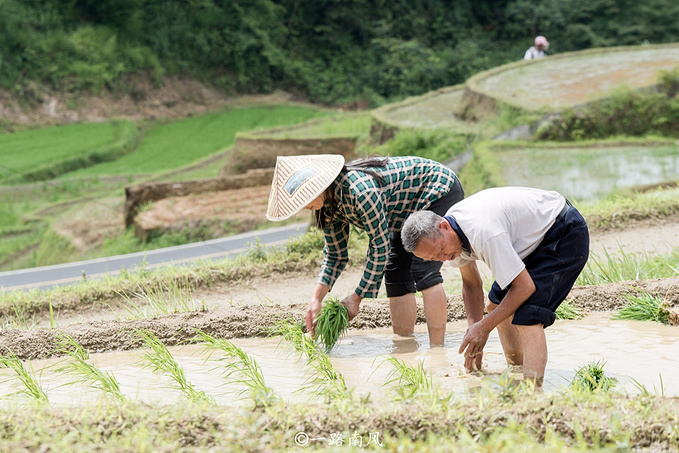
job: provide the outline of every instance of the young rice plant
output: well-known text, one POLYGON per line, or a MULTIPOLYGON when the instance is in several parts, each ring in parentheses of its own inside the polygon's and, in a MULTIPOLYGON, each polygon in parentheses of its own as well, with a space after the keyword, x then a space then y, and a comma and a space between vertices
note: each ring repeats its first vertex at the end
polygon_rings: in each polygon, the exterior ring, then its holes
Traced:
POLYGON ((666 303, 662 300, 648 293, 641 291, 641 295, 626 294, 625 297, 628 301, 627 305, 621 309, 614 315, 613 319, 627 320, 654 321, 665 324, 669 324, 669 313, 665 308, 666 303))
POLYGON ((605 392, 612 389, 617 384, 617 379, 606 376, 604 372, 605 361, 597 361, 584 365, 577 370, 573 380, 570 384, 570 389, 580 392, 587 392, 592 393, 597 391, 601 391, 605 392))
POLYGON ((398 358, 391 356, 385 358, 385 362, 388 362, 394 366, 387 376, 387 380, 384 385, 395 384, 395 392, 404 400, 412 397, 422 391, 431 391, 434 387, 432 376, 425 370, 423 361, 418 361, 417 366, 413 366, 398 358))
POLYGON ((220 351, 225 353, 227 356, 218 360, 226 361, 230 359, 236 359, 227 363, 224 376, 228 380, 234 375, 242 377, 234 382, 245 385, 247 389, 240 392, 242 394, 248 390, 257 407, 266 407, 271 405, 277 401, 274 390, 266 385, 261 368, 254 358, 251 357, 240 348, 227 340, 215 338, 201 331, 197 330, 196 340, 206 343, 209 350, 208 358, 205 360, 209 359, 214 351, 220 351))
POLYGON ((13 376, 23 384, 24 388, 13 394, 23 394, 36 401, 43 403, 49 403, 48 395, 41 386, 31 364, 26 368, 21 360, 10 350, 7 347, 7 352, 0 356, 0 367, 10 368, 17 375, 13 376))
POLYGON ((341 304, 337 298, 330 298, 324 303, 318 316, 315 334, 316 338, 324 345, 327 354, 331 351, 341 336, 345 334, 348 327, 348 311, 346 307, 341 304))
POLYGON ((277 323, 269 332, 273 335, 281 335, 285 341, 290 341, 295 349, 307 358, 307 366, 312 370, 307 380, 306 384, 300 391, 312 389, 316 395, 325 397, 327 399, 350 399, 352 395, 351 390, 347 386, 342 374, 334 368, 327 354, 318 347, 317 343, 304 333, 301 326, 285 320, 277 323))
POLYGON ((215 404, 214 399, 203 391, 197 390, 187 379, 184 370, 175 359, 167 348, 152 332, 142 329, 136 329, 134 333, 152 350, 144 353, 144 358, 153 371, 159 371, 167 374, 177 383, 177 389, 184 393, 192 402, 206 402, 210 404, 215 404))
POLYGON ((73 338, 65 334, 58 336, 59 347, 57 351, 74 359, 55 369, 58 372, 67 374, 74 377, 73 381, 68 382, 69 385, 80 384, 84 384, 104 392, 120 401, 126 401, 127 399, 120 389, 119 383, 113 374, 102 370, 87 362, 89 358, 89 352, 85 349, 73 338))

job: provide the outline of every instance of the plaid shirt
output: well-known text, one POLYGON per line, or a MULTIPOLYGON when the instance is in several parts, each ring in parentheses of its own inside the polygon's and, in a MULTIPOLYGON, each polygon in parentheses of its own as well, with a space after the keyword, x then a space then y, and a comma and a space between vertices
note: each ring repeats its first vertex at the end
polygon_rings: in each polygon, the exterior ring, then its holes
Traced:
POLYGON ((376 298, 379 291, 390 250, 390 233, 399 232, 408 215, 416 211, 426 209, 431 203, 444 196, 451 190, 456 177, 453 171, 438 162, 418 157, 391 157, 385 167, 370 168, 385 179, 382 187, 373 177, 361 171, 350 171, 340 173, 332 184, 336 203, 333 220, 324 228, 325 244, 323 261, 317 282, 332 287, 348 262, 348 243, 351 224, 366 231, 369 238, 369 247, 367 252, 365 268, 359 285, 354 292, 362 297, 376 298))

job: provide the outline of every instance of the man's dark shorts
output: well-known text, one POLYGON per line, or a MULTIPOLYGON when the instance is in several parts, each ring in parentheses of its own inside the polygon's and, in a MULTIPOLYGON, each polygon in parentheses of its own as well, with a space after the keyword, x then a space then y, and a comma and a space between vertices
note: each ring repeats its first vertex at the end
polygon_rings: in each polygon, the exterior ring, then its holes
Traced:
MULTIPOLYGON (((425 261, 406 251, 402 243, 400 232, 390 234, 391 249, 385 272, 385 286, 388 297, 397 297, 424 290, 443 282, 443 279, 440 272, 443 262, 437 261, 425 261)), ((441 216, 445 215, 450 207, 464 198, 464 192, 461 184, 457 178, 448 194, 432 203, 427 209, 436 213, 441 216)))
MULTIPOLYGON (((548 231, 537 249, 523 260, 527 270, 534 282, 536 289, 535 293, 522 304, 516 311, 513 317, 512 324, 521 325, 531 325, 542 324, 546 328, 555 322, 555 311, 567 296, 586 263, 589 253, 589 235, 587 226, 584 219, 574 207, 570 207, 566 212, 558 217, 555 223, 548 231)), ((507 293, 511 284, 503 291, 495 281, 488 295, 491 302, 499 304, 507 293)))

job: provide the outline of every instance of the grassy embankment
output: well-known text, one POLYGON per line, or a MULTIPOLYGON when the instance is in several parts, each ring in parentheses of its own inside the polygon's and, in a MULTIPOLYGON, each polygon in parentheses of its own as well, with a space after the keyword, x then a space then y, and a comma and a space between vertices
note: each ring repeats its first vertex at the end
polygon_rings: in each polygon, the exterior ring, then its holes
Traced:
POLYGON ((327 112, 301 106, 274 106, 237 109, 189 118, 173 122, 143 124, 140 131, 130 122, 95 123, 55 127, 0 135, 3 171, 0 188, 2 195, 0 203, 0 234, 4 235, 0 249, 0 269, 14 269, 151 249, 165 245, 141 243, 129 232, 110 240, 100 249, 83 256, 50 229, 50 223, 60 215, 76 212, 88 204, 107 206, 107 199, 121 204, 124 199, 123 189, 126 184, 156 179, 173 180, 215 177, 239 131, 299 123, 314 117, 327 115, 327 112), (107 162, 97 156, 113 148, 117 151, 105 155, 115 160, 107 162), (41 182, 28 183, 37 176, 41 182), (74 162, 80 169, 74 169, 74 162))

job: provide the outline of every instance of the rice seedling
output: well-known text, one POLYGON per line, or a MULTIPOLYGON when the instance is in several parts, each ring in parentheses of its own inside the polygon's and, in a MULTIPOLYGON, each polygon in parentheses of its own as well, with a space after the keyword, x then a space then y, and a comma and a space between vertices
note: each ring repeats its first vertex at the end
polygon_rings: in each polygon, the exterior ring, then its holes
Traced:
POLYGON ((16 302, 12 302, 11 304, 13 316, 9 316, 6 325, 8 328, 24 330, 29 330, 35 327, 37 323, 35 319, 35 315, 29 316, 25 307, 16 302))
POLYGON ((22 389, 9 395, 15 395, 20 394, 25 395, 34 400, 43 403, 49 403, 48 395, 41 386, 32 366, 29 361, 28 368, 24 366, 23 362, 8 348, 6 348, 6 353, 0 356, 0 367, 8 368, 14 371, 15 375, 7 380, 14 378, 20 381, 23 385, 22 389))
POLYGON ((614 256, 604 249, 605 257, 599 257, 596 253, 591 255, 585 268, 579 277, 576 283, 580 285, 598 285, 615 282, 646 279, 673 277, 679 275, 679 248, 675 248, 669 253, 665 255, 650 254, 646 252, 636 253, 625 251, 621 246, 614 256))
POLYGON ((324 396, 329 399, 344 399, 351 398, 351 389, 348 388, 342 374, 336 370, 332 364, 328 355, 318 348, 317 343, 304 333, 301 325, 292 323, 288 321, 284 320, 277 323, 270 331, 270 335, 278 335, 282 336, 283 340, 291 342, 295 350, 303 354, 307 359, 307 365, 311 370, 304 387, 299 391, 305 391, 313 388, 313 393, 319 396, 324 396))
POLYGON ((640 290, 641 295, 626 294, 625 297, 628 301, 627 305, 619 310, 613 317, 613 319, 626 320, 651 321, 659 322, 665 324, 669 324, 669 312, 665 309, 666 304, 663 300, 648 293, 640 290))
POLYGON ((155 286, 151 286, 144 288, 140 286, 138 291, 131 292, 131 296, 121 293, 118 294, 125 299, 127 303, 125 309, 129 315, 127 319, 144 319, 156 316, 207 310, 204 300, 199 302, 192 298, 191 290, 174 281, 169 283, 159 283, 155 286), (141 299, 142 303, 135 302, 132 298, 141 299))
POLYGON ((334 298, 330 298, 324 302, 318 317, 315 334, 316 338, 324 345, 326 353, 329 353, 334 347, 340 337, 346 333, 348 326, 348 311, 346 307, 340 303, 338 299, 334 298))
POLYGON ((590 393, 598 391, 607 391, 613 388, 617 382, 618 379, 606 376, 604 371, 605 361, 598 361, 583 365, 577 370, 573 380, 568 387, 577 392, 586 392, 590 393))
POLYGON ((387 376, 387 379, 384 385, 391 385, 395 384, 394 388, 398 396, 402 399, 408 399, 423 391, 431 391, 434 387, 433 378, 424 367, 423 361, 418 361, 417 366, 413 366, 398 358, 391 356, 386 357, 384 361, 390 363, 393 367, 387 376))
POLYGON ((56 320, 54 314, 52 301, 51 294, 49 297, 49 312, 50 324, 50 328, 53 329, 56 327, 56 320))
POLYGON ((89 358, 89 351, 83 348, 75 339, 65 334, 60 334, 58 338, 59 347, 56 352, 69 356, 72 360, 56 368, 57 372, 66 374, 71 376, 75 379, 67 383, 68 385, 83 384, 104 392, 120 401, 126 401, 127 397, 121 392, 119 383, 113 374, 102 370, 87 362, 89 358))
POLYGON ((666 389, 665 385, 663 381, 662 374, 659 374, 659 387, 654 382, 653 386, 654 392, 653 394, 647 389, 645 385, 633 378, 630 378, 630 380, 635 387, 639 390, 642 396, 650 397, 651 396, 657 396, 664 397, 665 395, 666 389))
POLYGON ((135 329, 135 334, 152 350, 144 353, 144 358, 148 364, 144 365, 150 367, 156 372, 162 372, 170 376, 177 384, 176 389, 184 393, 188 399, 194 402, 205 402, 211 404, 215 404, 214 398, 208 395, 203 391, 197 390, 187 379, 184 370, 178 363, 167 348, 152 332, 142 329, 135 329))
POLYGON ((556 311, 556 319, 569 320, 582 319, 583 315, 582 311, 579 307, 575 306, 571 300, 564 300, 559 306, 556 311))
POLYGON ((242 394, 248 391, 255 404, 258 407, 267 407, 278 401, 272 388, 266 385, 261 368, 254 358, 251 357, 240 348, 227 340, 215 338, 204 332, 196 330, 197 334, 195 340, 206 343, 209 351, 206 362, 215 351, 220 351, 226 354, 226 356, 217 360, 225 361, 232 359, 236 359, 226 363, 224 374, 225 379, 229 380, 234 376, 242 376, 238 379, 235 379, 234 382, 245 385, 247 389, 238 393, 242 394))

